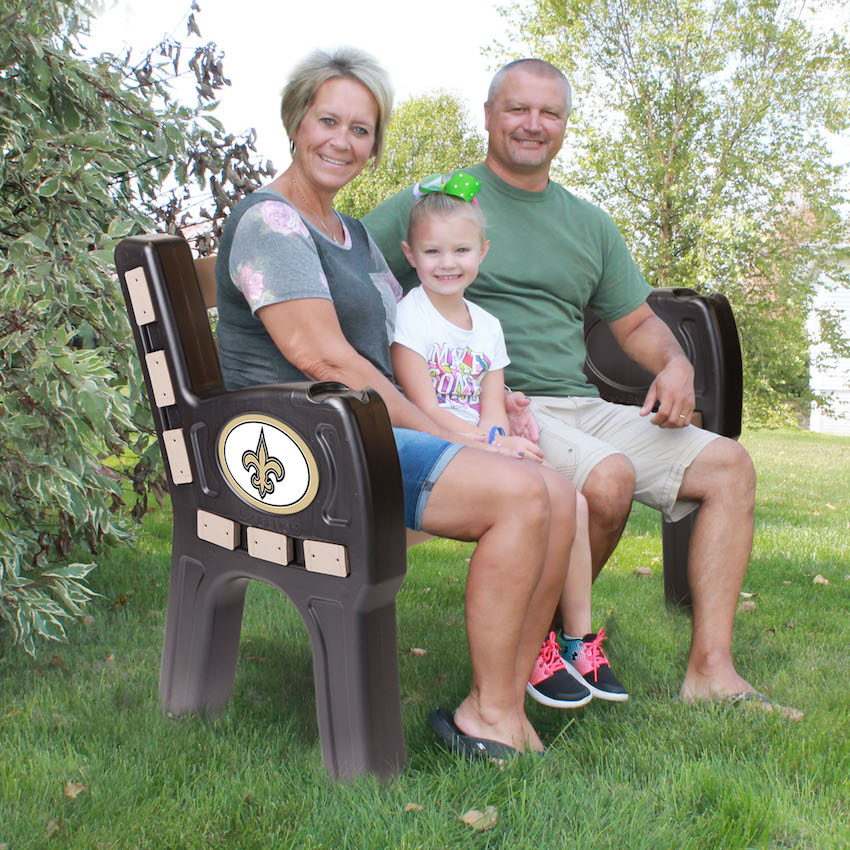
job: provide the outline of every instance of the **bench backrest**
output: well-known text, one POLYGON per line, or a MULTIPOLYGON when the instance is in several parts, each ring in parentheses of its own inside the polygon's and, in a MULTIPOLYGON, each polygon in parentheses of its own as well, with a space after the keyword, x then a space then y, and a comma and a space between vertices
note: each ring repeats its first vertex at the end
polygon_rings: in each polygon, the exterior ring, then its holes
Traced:
POLYGON ((199 286, 205 305, 209 309, 216 307, 216 287, 215 270, 216 258, 214 255, 195 259, 194 264, 199 286))

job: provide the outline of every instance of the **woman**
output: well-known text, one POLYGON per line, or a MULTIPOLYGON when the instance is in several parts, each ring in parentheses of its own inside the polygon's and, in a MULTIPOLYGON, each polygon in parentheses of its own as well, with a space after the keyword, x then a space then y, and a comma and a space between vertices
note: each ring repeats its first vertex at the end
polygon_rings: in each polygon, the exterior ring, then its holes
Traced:
POLYGON ((523 711, 526 683, 561 591, 575 528, 575 494, 569 481, 541 466, 532 443, 523 462, 520 454, 446 431, 408 401, 394 385, 389 352, 399 288, 361 223, 333 211, 335 194, 382 154, 393 94, 384 71, 369 56, 348 47, 329 54, 317 50, 297 67, 282 93, 281 116, 290 141, 292 165, 271 183, 242 201, 228 220, 218 255, 219 342, 224 378, 229 388, 298 380, 337 381, 356 389, 372 386, 384 400, 393 425, 403 476, 406 525, 440 536, 477 541, 466 584, 466 625, 473 671, 471 691, 454 713, 437 710, 429 719, 437 734, 456 751, 494 757, 544 747, 523 711))

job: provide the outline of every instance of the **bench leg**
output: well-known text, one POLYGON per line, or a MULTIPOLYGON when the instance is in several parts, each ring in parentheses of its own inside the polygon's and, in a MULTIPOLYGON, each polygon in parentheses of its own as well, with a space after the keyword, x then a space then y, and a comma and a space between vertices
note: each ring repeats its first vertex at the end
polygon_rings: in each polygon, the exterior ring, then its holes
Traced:
POLYGON ((662 539, 665 597, 668 603, 683 608, 691 608, 692 601, 688 578, 688 556, 690 537, 696 515, 696 511, 683 519, 673 523, 663 521, 662 532, 662 539))
POLYGON ((235 675, 247 579, 212 582, 201 561, 185 556, 175 556, 173 563, 160 680, 160 699, 165 710, 173 714, 202 713, 212 715, 223 708, 231 696, 235 675))
POLYGON ((398 773, 404 764, 405 754, 401 715, 397 652, 395 600, 364 611, 353 611, 334 600, 313 598, 308 603, 304 618, 312 644, 317 717, 324 765, 332 776, 347 780, 365 772, 385 777, 398 773))

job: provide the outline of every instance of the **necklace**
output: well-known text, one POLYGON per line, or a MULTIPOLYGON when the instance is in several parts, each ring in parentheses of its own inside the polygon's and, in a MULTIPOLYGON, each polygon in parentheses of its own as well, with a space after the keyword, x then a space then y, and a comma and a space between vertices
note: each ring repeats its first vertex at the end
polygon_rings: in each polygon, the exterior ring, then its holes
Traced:
POLYGON ((309 203, 301 191, 294 177, 291 173, 290 178, 294 188, 307 209, 318 222, 335 244, 339 244, 339 241, 327 226, 322 218, 313 208, 309 203))

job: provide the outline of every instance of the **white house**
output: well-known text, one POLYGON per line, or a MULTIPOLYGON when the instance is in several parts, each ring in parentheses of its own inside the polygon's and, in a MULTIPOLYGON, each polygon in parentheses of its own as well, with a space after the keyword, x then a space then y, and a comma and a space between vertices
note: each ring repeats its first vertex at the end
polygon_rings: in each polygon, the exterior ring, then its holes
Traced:
MULTIPOLYGON (((827 415, 813 403, 810 416, 810 430, 823 433, 850 435, 850 358, 824 358, 825 346, 816 343, 811 350, 810 387, 819 394, 830 394, 832 399, 833 415, 827 415)), ((850 340, 850 289, 841 287, 831 291, 824 286, 819 291, 815 301, 815 307, 829 307, 843 312, 843 336, 850 340)), ((842 264, 850 268, 850 257, 845 257, 842 264)))

